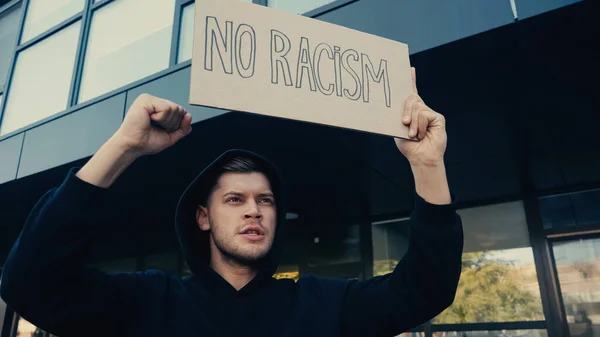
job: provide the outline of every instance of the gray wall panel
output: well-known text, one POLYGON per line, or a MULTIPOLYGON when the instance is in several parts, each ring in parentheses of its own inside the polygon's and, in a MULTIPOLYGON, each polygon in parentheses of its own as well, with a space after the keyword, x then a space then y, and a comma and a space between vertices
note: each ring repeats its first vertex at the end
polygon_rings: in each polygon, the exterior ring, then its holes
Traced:
POLYGON ((407 43, 411 53, 419 52, 428 49, 514 22, 509 0, 456 0, 452 1, 442 0, 426 0, 412 1, 390 0, 361 0, 350 5, 323 15, 318 19, 387 38, 407 43))
POLYGON ((187 67, 183 69, 133 89, 128 92, 127 103, 127 110, 133 102, 140 94, 145 93, 167 99, 184 107, 191 114, 193 118, 192 122, 194 123, 221 115, 229 111, 205 107, 194 106, 188 105, 189 97, 190 81, 191 67, 187 67))
POLYGON ((580 0, 515 0, 516 5, 519 19, 521 20, 527 18, 549 11, 562 7, 575 3, 582 1, 580 0))
POLYGON ((125 101, 125 93, 113 97, 40 126, 26 132, 26 136, 23 148, 23 152, 18 174, 19 178, 25 176, 92 155, 118 128, 122 121, 123 112, 125 101))
POLYGON ((12 180, 14 180, 16 176, 23 139, 24 134, 21 133, 0 142, 0 184, 12 180))

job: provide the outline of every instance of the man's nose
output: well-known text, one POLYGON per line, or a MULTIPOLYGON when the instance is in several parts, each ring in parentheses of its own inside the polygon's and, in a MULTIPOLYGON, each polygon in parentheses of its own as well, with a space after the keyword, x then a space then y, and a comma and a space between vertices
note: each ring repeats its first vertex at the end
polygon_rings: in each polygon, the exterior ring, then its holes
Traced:
POLYGON ((262 219, 262 215, 260 211, 256 202, 250 202, 249 205, 249 207, 245 213, 244 216, 246 219, 253 219, 251 218, 258 219, 262 219))

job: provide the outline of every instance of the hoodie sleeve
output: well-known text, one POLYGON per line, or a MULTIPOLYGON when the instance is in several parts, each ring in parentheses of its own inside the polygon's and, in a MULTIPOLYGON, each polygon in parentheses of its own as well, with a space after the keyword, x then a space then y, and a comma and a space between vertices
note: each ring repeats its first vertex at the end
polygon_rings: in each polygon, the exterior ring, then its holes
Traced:
POLYGON ((37 326, 58 336, 72 336, 80 334, 106 336, 128 329, 125 322, 135 320, 137 297, 149 286, 157 286, 161 277, 138 273, 107 274, 84 267, 85 250, 93 235, 102 225, 98 219, 104 210, 107 190, 90 184, 75 176, 76 170, 72 169, 62 185, 46 193, 38 202, 29 215, 21 233, 13 247, 5 264, 0 285, 1 296, 14 311, 37 326))
POLYGON ((433 318, 451 305, 454 299, 462 267, 463 234, 461 219, 455 211, 454 204, 444 205, 434 205, 427 202, 415 193, 415 206, 410 220, 411 232, 408 249, 404 257, 397 265, 392 273, 363 281, 353 281, 348 284, 341 310, 342 335, 359 337, 378 336, 394 336, 420 325, 433 318))

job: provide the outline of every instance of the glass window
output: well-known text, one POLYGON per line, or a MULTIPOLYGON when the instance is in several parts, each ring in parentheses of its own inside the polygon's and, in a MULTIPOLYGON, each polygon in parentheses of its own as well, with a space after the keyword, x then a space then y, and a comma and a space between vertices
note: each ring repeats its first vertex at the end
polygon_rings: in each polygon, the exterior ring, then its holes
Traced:
POLYGON ((408 241, 410 232, 408 222, 408 220, 400 220, 377 225, 372 227, 373 254, 374 258, 373 267, 373 276, 379 276, 392 272, 399 261, 404 255, 408 247, 408 241))
POLYGON ((190 5, 186 6, 183 10, 181 18, 181 22, 180 39, 178 51, 178 55, 177 62, 179 63, 188 60, 192 58, 193 46, 194 16, 195 18, 195 2, 190 5))
POLYGON ((553 242, 553 251, 567 319, 572 337, 585 336, 593 336, 599 333, 600 315, 600 290, 600 239, 596 238, 581 240, 553 242))
POLYGON ((151 269, 160 270, 169 273, 173 275, 179 275, 180 271, 178 265, 178 252, 170 252, 172 253, 158 254, 153 254, 145 256, 144 263, 144 269, 147 270, 151 269))
MULTIPOLYGON (((192 3, 184 8, 181 17, 181 24, 179 45, 178 49, 177 64, 191 59, 193 51, 193 37, 194 27, 195 7, 195 3, 192 3)), ((240 1, 252 3, 252 0, 240 0, 240 1)))
POLYGON ((304 0, 300 1, 296 0, 268 0, 268 6, 271 7, 291 12, 301 14, 305 13, 317 8, 335 1, 336 0, 304 0))
POLYGON ((15 40, 16 40, 19 26, 19 22, 21 15, 21 3, 17 3, 0 15, 0 91, 4 87, 14 50, 15 40))
POLYGON ((169 66, 170 49, 175 0, 119 0, 110 3, 94 12, 91 25, 79 98, 79 102, 83 102, 123 86, 164 69, 169 66))
POLYGON ((19 53, 17 59, 10 91, 6 99, 6 107, 0 130, 0 135, 6 134, 66 109, 68 105, 68 97, 70 89, 80 29, 80 20, 73 24, 19 53))
MULTIPOLYGON (((0 296, 0 331, 2 331, 3 327, 3 321, 5 317, 6 313, 6 308, 7 308, 6 304, 2 298, 0 296)), ((0 274, 1 276, 2 269, 1 267, 0 270, 0 274)), ((0 282, 1 284, 1 280, 0 282)), ((10 314, 10 311, 9 312, 10 314)))
POLYGON ((17 329, 16 336, 21 337, 45 337, 46 333, 42 330, 20 316, 19 319, 17 323, 17 329))
POLYGON ((448 332, 443 332, 439 331, 433 332, 432 336, 435 337, 547 337, 548 335, 546 330, 493 330, 491 331, 470 331, 448 332))
POLYGON ((24 43, 36 36, 55 26, 70 17, 84 10, 85 0, 54 0, 50 1, 44 0, 30 0, 28 5, 21 43, 24 43))
POLYGON ((600 209, 596 206, 600 204, 600 189, 573 193, 564 195, 545 197, 539 200, 540 211, 544 228, 548 229, 552 228, 571 227, 582 225, 587 225, 600 224, 600 209))
MULTIPOLYGON (((529 241, 524 210, 521 201, 462 210, 458 211, 463 221, 465 241, 463 255, 463 268, 454 303, 434 319, 432 323, 443 324, 497 322, 544 320, 533 254, 529 241)), ((407 249, 410 231, 406 220, 373 226, 374 275, 381 275, 391 272, 407 249)))

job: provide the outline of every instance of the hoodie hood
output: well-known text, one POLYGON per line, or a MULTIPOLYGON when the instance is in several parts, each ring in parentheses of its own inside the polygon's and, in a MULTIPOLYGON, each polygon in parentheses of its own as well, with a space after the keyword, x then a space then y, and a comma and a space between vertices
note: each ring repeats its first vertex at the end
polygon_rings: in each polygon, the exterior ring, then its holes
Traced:
POLYGON ((175 216, 176 230, 181 250, 192 273, 196 276, 201 276, 211 272, 210 264, 210 253, 209 232, 200 230, 196 220, 197 207, 208 194, 210 189, 220 173, 220 167, 225 163, 236 157, 243 157, 253 159, 264 170, 269 181, 276 200, 277 223, 273 245, 269 253, 258 265, 259 271, 253 282, 271 278, 276 271, 279 264, 282 246, 282 230, 286 213, 284 205, 283 185, 280 173, 276 166, 263 156, 246 150, 234 149, 222 154, 197 175, 195 179, 190 183, 182 195, 178 203, 175 216))

